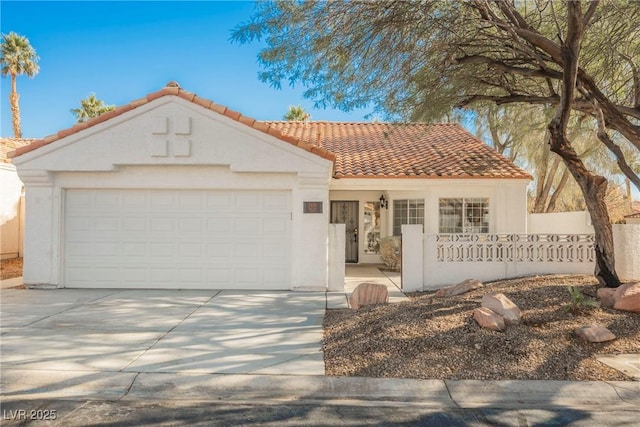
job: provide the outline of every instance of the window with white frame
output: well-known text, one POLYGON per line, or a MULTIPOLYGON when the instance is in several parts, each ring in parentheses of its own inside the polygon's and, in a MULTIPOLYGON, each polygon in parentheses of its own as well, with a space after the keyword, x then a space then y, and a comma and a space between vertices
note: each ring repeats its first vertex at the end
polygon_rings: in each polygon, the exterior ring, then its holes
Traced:
POLYGON ((393 200, 393 235, 397 236, 401 235, 401 227, 405 224, 419 224, 424 225, 424 199, 407 199, 403 200, 393 200))
POLYGON ((439 201, 439 233, 489 233, 489 199, 485 198, 441 198, 439 201))

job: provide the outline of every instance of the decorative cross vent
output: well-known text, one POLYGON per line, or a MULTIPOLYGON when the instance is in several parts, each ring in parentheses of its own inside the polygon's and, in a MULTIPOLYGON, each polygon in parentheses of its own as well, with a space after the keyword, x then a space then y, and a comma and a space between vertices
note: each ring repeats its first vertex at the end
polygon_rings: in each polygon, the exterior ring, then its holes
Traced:
POLYGON ((179 116, 177 117, 151 117, 150 153, 152 157, 167 157, 171 155, 174 157, 191 157, 191 140, 187 138, 191 133, 191 117, 179 116))

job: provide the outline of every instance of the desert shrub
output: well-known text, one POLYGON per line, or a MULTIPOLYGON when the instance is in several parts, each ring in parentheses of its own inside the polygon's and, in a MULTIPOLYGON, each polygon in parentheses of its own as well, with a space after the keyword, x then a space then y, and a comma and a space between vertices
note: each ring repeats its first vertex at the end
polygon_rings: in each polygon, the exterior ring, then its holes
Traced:
POLYGON ((584 295, 578 287, 571 286, 567 286, 571 298, 571 302, 565 306, 565 310, 575 313, 591 308, 599 307, 599 303, 595 300, 587 298, 584 295))
POLYGON ((401 256, 400 254, 401 240, 399 236, 391 236, 380 239, 380 254, 383 261, 388 268, 394 271, 399 271, 401 264, 401 256))

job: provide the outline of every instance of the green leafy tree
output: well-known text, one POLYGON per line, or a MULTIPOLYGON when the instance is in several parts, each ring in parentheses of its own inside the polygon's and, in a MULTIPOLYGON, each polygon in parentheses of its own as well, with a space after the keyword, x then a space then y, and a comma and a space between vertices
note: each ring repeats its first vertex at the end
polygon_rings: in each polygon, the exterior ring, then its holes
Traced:
POLYGON ((22 75, 33 77, 38 73, 39 68, 37 63, 39 59, 34 48, 30 44, 27 38, 11 31, 9 34, 2 34, 2 39, 0 42, 0 56, 1 72, 3 76, 11 76, 11 89, 9 97, 14 135, 17 138, 22 138, 19 102, 19 96, 16 83, 17 76, 22 75))
POLYGON ((289 106, 287 113, 283 116, 284 120, 291 121, 306 121, 310 120, 310 115, 306 112, 304 108, 299 105, 297 106, 289 106))
POLYGON ((596 275, 601 285, 616 287, 621 283, 615 272, 612 228, 604 200, 607 192, 607 180, 589 169, 576 151, 567 128, 577 116, 589 123, 608 154, 633 184, 640 188, 640 171, 633 167, 625 153, 640 152, 640 2, 626 1, 515 2, 482 0, 448 2, 425 0, 418 2, 379 1, 375 2, 332 1, 328 2, 260 2, 251 20, 235 29, 232 37, 241 44, 261 38, 267 46, 258 54, 264 69, 259 78, 278 88, 285 80, 291 84, 301 83, 306 87, 305 96, 314 100, 318 106, 330 105, 346 110, 370 105, 387 116, 426 121, 437 120, 456 107, 470 107, 479 103, 543 105, 553 109, 554 113, 547 123, 549 148, 557 154, 580 187, 595 229, 596 275))
POLYGON ((115 106, 111 105, 105 105, 103 101, 99 99, 97 99, 95 94, 91 93, 85 98, 80 101, 80 108, 71 109, 71 112, 76 116, 78 124, 98 116, 104 113, 115 109, 115 106))

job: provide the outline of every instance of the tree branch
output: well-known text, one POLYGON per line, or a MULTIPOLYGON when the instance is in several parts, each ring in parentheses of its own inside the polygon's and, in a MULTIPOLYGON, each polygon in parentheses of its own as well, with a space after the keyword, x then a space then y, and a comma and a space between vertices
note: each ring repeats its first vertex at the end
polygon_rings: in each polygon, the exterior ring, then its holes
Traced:
POLYGON ((626 160, 624 154, 618 145, 616 145, 606 132, 606 128, 604 115, 597 102, 598 101, 594 101, 594 108, 596 115, 598 125, 597 136, 610 151, 615 155, 618 166, 625 176, 640 190, 640 176, 637 175, 629 165, 626 160))
POLYGON ((518 67, 505 64, 504 62, 495 60, 491 58, 480 55, 469 55, 467 56, 454 58, 454 61, 461 64, 475 64, 482 63, 486 64, 491 68, 496 68, 507 72, 526 76, 558 79, 562 79, 562 73, 558 71, 546 69, 538 69, 518 67))
POLYGON ((584 15, 582 21, 582 25, 585 29, 589 26, 591 22, 591 18, 592 18, 596 10, 599 5, 599 0, 591 0, 589 7, 587 11, 584 15))

